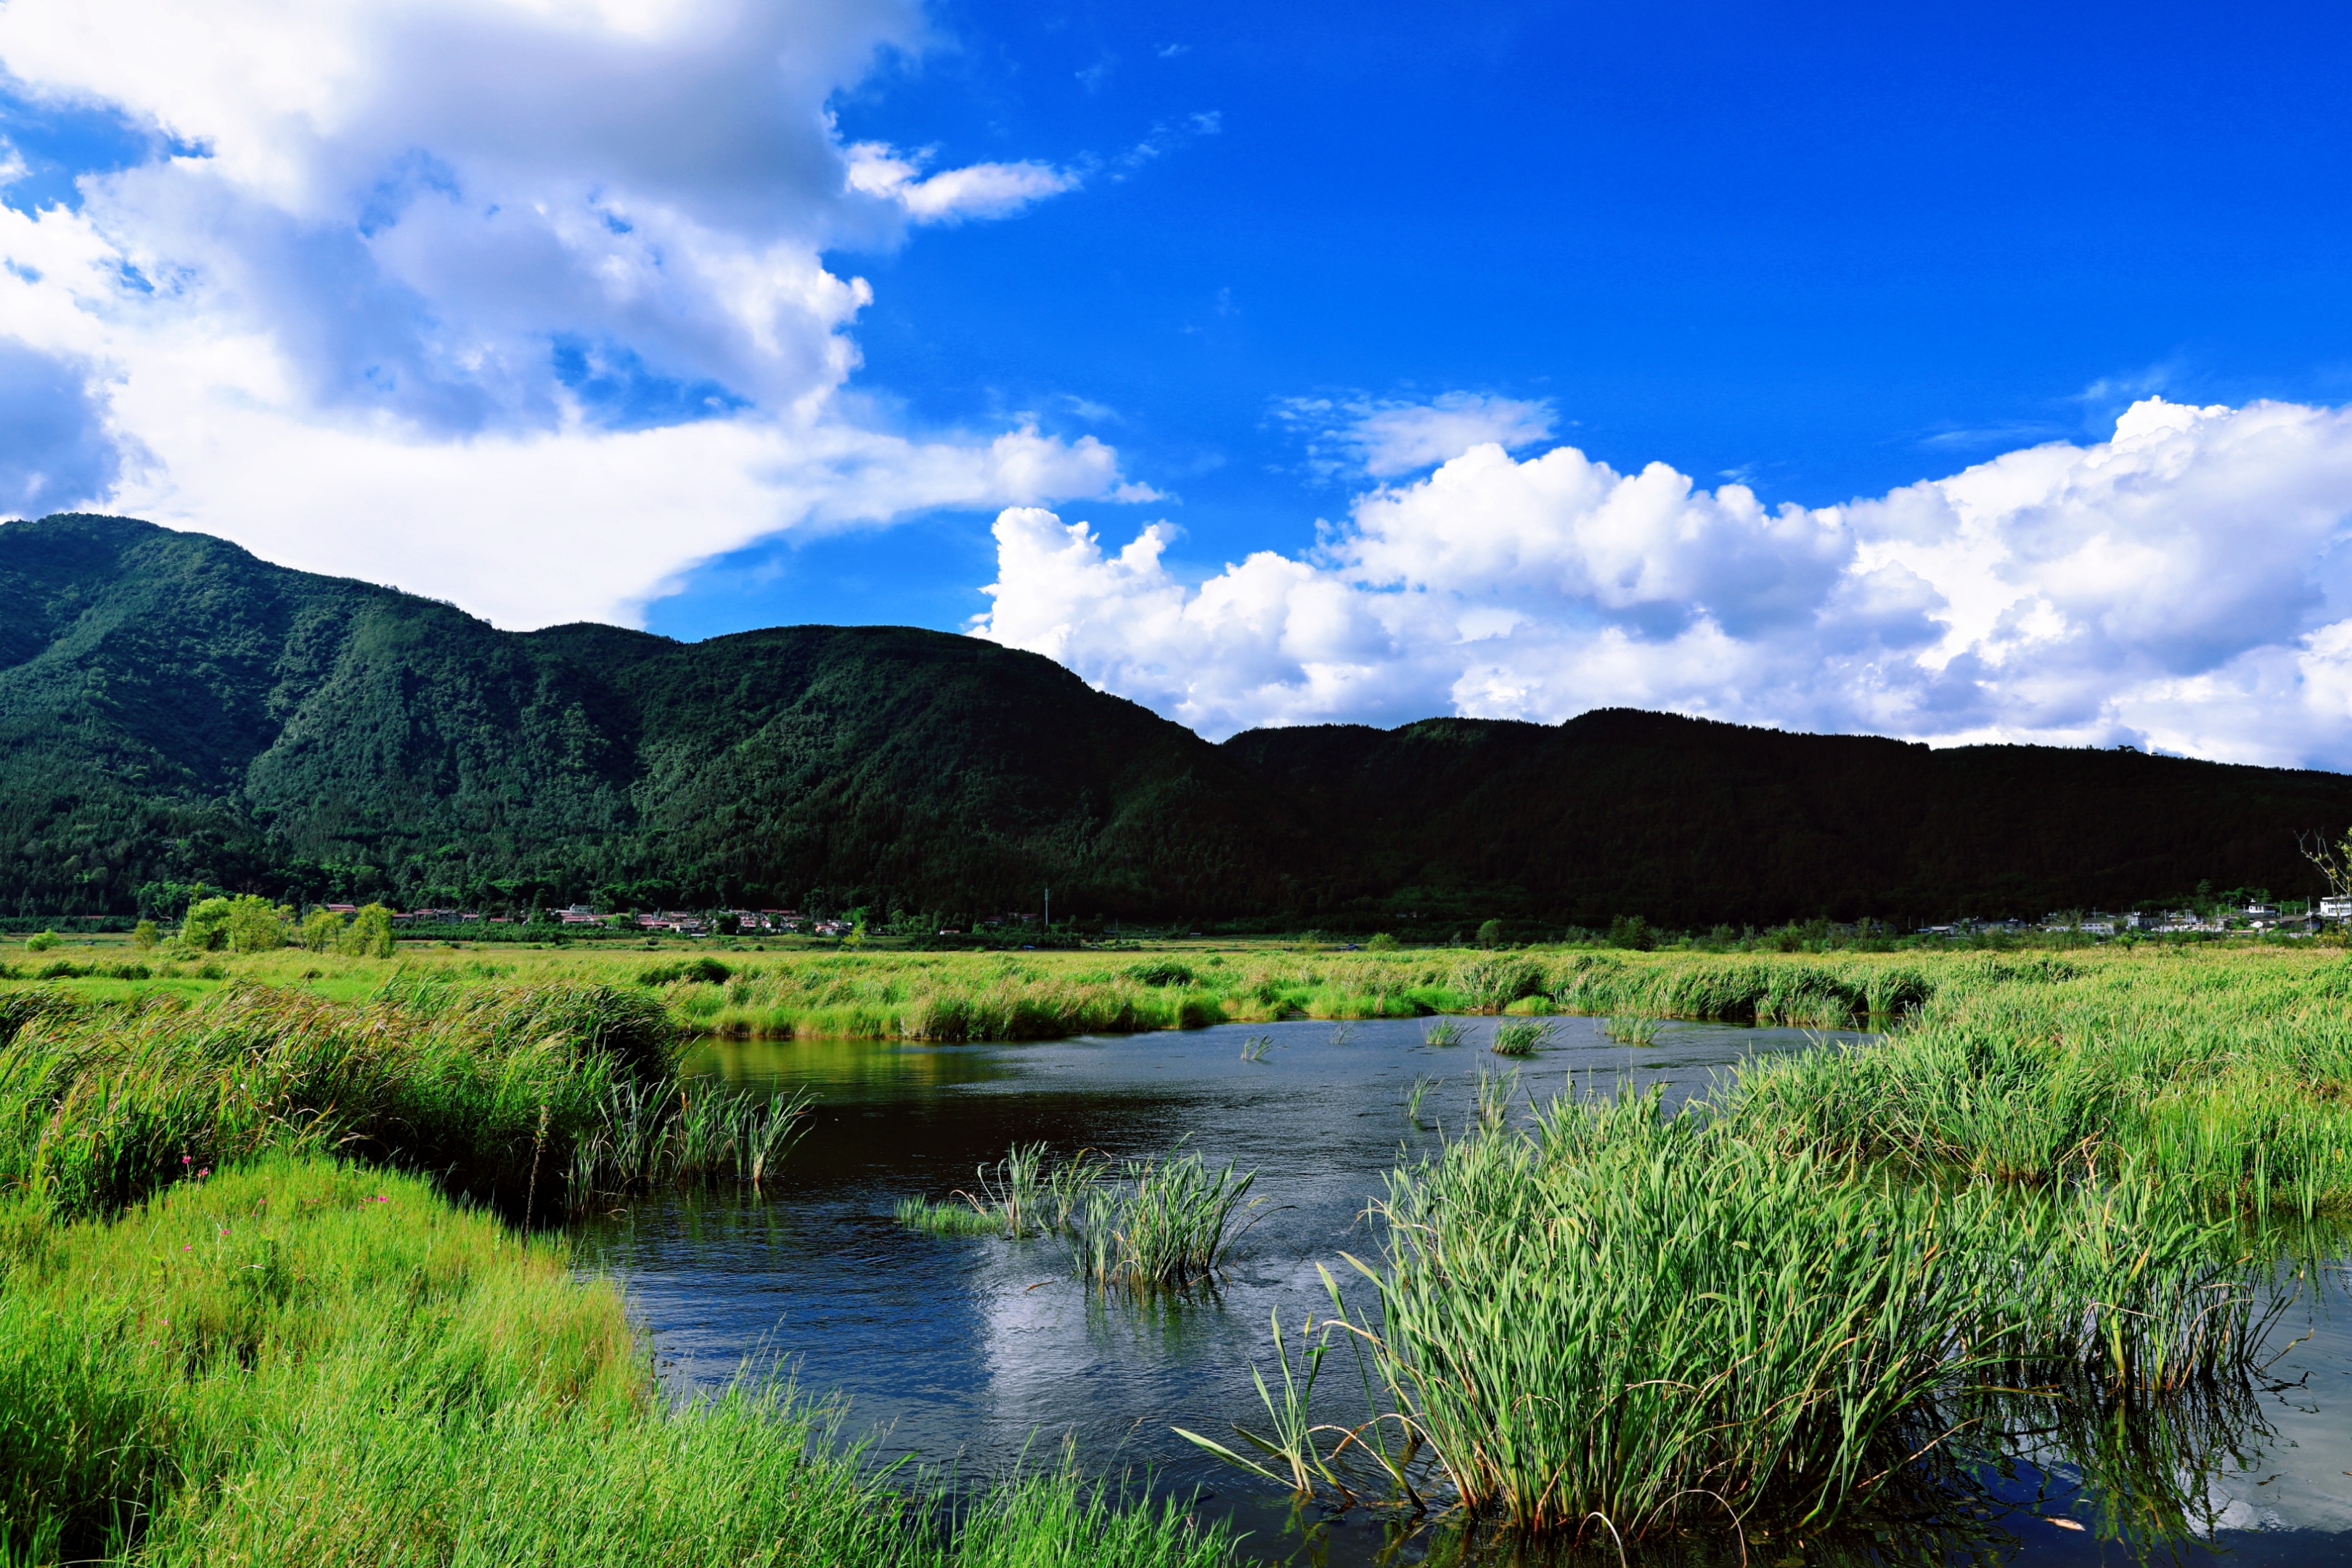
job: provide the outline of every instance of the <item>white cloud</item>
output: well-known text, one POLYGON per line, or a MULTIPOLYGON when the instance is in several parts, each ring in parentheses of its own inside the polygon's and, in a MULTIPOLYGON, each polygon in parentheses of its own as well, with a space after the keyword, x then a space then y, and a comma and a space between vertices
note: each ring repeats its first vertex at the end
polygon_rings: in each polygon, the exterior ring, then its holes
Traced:
POLYGON ((1514 449, 1542 441, 1553 432, 1553 411, 1546 403, 1456 392, 1421 403, 1354 396, 1286 399, 1275 406, 1275 418, 1296 431, 1307 443, 1310 468, 1327 477, 1354 473, 1386 479, 1438 464, 1486 443, 1514 449))
MULTIPOLYGON (((886 51, 925 45, 917 0, 219 0, 197 8, 150 0, 12 0, 0 9, 0 65, 36 96, 108 106, 188 152, 83 182, 79 211, 0 212, 0 374, 50 409, 37 435, 58 460, 1 473, 0 502, 28 510, 85 501, 220 533, 302 565, 396 579, 519 623, 619 615, 693 561, 779 528, 887 518, 929 504, 988 505, 1108 491, 1119 479, 1109 450, 1016 430, 911 441, 881 430, 841 389, 858 360, 848 330, 871 291, 821 260, 828 247, 895 245, 910 225, 1006 216, 1076 183, 1040 163, 986 163, 929 174, 885 147, 840 145, 826 104, 886 51)), ((28 395, 0 398, 0 439, 19 440, 28 395)))
POLYGON ((1007 217, 1036 201, 1076 188, 1082 183, 1079 174, 1032 161, 970 165, 919 179, 922 158, 904 156, 885 143, 857 143, 849 149, 848 184, 852 189, 895 202, 917 223, 955 222, 969 218, 1007 217))
POLYGON ((1866 731, 1941 741, 2126 742, 2233 760, 2352 768, 2352 413, 2284 404, 2195 408, 2147 398, 2124 414, 2110 442, 2021 449, 1950 476, 1837 507, 1767 509, 1738 484, 1706 492, 1663 464, 1624 475, 1565 447, 1517 461, 1495 443, 1473 446, 1421 479, 1370 490, 1308 559, 1256 554, 1191 588, 1161 559, 1172 535, 1155 525, 1114 556, 1087 528, 1029 508, 999 518, 999 579, 979 634, 1050 654, 1095 681, 1217 736, 1248 725, 1341 720, 1387 722, 1443 710, 1549 721, 1620 703, 1812 730, 1866 731))

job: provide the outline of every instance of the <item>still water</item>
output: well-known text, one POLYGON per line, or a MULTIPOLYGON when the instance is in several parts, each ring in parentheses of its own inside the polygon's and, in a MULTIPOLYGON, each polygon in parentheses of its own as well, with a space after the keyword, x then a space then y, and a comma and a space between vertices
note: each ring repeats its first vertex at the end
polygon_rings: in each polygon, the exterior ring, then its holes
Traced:
MULTIPOLYGON (((643 1199, 583 1226, 583 1257, 622 1279, 669 1379, 681 1389, 722 1385, 746 1364, 783 1366, 805 1391, 845 1398, 845 1429, 877 1454, 981 1476, 1051 1459, 1068 1440, 1094 1470, 1150 1474, 1155 1485, 1208 1491, 1207 1507, 1231 1513, 1265 1558, 1336 1564, 1415 1562, 1448 1552, 1439 1530, 1409 1534, 1373 1510, 1292 1511, 1279 1489, 1215 1463, 1171 1434, 1173 1425, 1227 1438, 1232 1422, 1264 1426, 1251 1367, 1272 1369, 1268 1316, 1327 1310, 1317 1264, 1329 1268, 1360 1308, 1371 1295, 1341 1256, 1378 1250, 1363 1210, 1394 1164, 1460 1131, 1475 1113, 1476 1074, 1518 1071, 1517 1105, 1577 1089, 1661 1088, 1670 1102, 1704 1090, 1732 1062, 1820 1038, 1805 1031, 1674 1023, 1645 1048, 1615 1045, 1589 1019, 1565 1018, 1540 1056, 1514 1065, 1484 1048, 1495 1020, 1467 1020, 1464 1045, 1427 1046, 1421 1021, 1300 1022, 1035 1044, 939 1047, 830 1041, 754 1042, 708 1047, 694 1070, 749 1088, 814 1092, 815 1124, 761 1195, 719 1193, 643 1199), (1104 1295, 1073 1279, 1060 1242, 909 1235, 890 1217, 901 1197, 947 1198, 1018 1141, 1123 1158, 1193 1151, 1258 1173, 1256 1220, 1215 1292, 1180 1301, 1104 1295), (1273 1037, 1263 1061, 1242 1058, 1250 1036, 1273 1037), (1406 1102, 1421 1079, 1430 1079, 1414 1123, 1406 1102)), ((2343 1266, 2331 1264, 2336 1289, 2302 1291, 2273 1341, 2284 1352, 2256 1397, 2210 1416, 2191 1439, 2154 1458, 2188 1523, 2101 1540, 2099 1501, 2067 1455, 2028 1441, 2008 1472, 1985 1478, 1997 1505, 1960 1555, 2038 1565, 2135 1560, 2352 1564, 2352 1358, 2343 1266), (2073 1532, 2049 1521, 2069 1516, 2095 1524, 2073 1532)), ((1331 1419, 1362 1420, 1363 1396, 1342 1352, 1324 1373, 1331 1419)))

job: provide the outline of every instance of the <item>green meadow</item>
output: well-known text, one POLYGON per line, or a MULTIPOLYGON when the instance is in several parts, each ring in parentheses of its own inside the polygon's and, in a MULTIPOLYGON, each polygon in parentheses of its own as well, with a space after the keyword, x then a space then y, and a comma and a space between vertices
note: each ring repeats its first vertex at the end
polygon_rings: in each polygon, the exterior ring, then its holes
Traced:
MULTIPOLYGON (((1678 1017, 1874 1029, 1881 1038, 1755 1059, 1687 1106, 1581 1090, 1433 1145, 1366 1195, 1374 1219, 1265 1362, 1264 1425, 1202 1439, 1286 1490, 1454 1511, 1533 1536, 1762 1540, 1932 1515, 2021 1398, 2045 1416, 2161 1426, 2247 1387, 2263 1356, 2274 1276, 2352 1212, 2352 958, 2331 948, 2092 949, 2058 953, 1729 954, 1532 950, 1319 951, 1295 943, 1032 953, 404 946, 386 958, 288 949, 240 954, 71 942, 1 954, 0 1216, 0 1542, 11 1563, 1222 1563, 1247 1552, 1185 1506, 1097 1481, 1083 1453, 973 1486, 866 1462, 825 1394, 752 1381, 694 1403, 666 1397, 612 1283, 575 1272, 554 1220, 606 1194, 672 1184, 756 1184, 790 1162, 804 1103, 760 1100, 681 1072, 698 1041, 718 1036, 956 1042, 1124 1032, 1145 1053, 1155 1031, 1281 1019, 1428 1016, 1431 1045, 1463 1037, 1438 1015, 1508 1015, 1510 1054, 1544 1048, 1546 1016, 1596 1016, 1637 1053, 1678 1017), (1360 1383, 1362 1413, 1343 1428, 1308 1422, 1301 1384, 1331 1354, 1360 1383)), ((1113 1290, 1185 1289, 1217 1274, 1262 1189, 1188 1154, 1113 1166, 1017 1148, 961 1199, 911 1198, 900 1218, 931 1236, 1062 1236, 1077 1275, 1113 1290)))

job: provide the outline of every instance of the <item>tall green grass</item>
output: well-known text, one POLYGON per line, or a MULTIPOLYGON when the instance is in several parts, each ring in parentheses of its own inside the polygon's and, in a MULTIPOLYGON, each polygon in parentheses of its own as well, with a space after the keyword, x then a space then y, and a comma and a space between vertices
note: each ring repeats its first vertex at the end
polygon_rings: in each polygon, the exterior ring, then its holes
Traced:
POLYGON ((698 1565, 796 1564, 805 1568, 1061 1568, 1101 1561, 1197 1568, 1230 1562, 1230 1542, 1172 1503, 1134 1506, 1065 1470, 1031 1476, 953 1502, 877 1479, 835 1441, 830 1414, 772 1385, 747 1384, 680 1407, 661 1399, 616 1290, 574 1279, 560 1245, 519 1239, 486 1215, 455 1209, 417 1177, 276 1156, 252 1168, 181 1184, 110 1221, 62 1222, 19 1196, 0 1215, 0 1537, 10 1563, 294 1565, 408 1563, 698 1565))
POLYGON ((1866 1158, 1924 1177, 1955 1172, 2034 1188, 2112 1175, 2128 1167, 2157 1187, 2213 1210, 2314 1214, 2352 1210, 2352 963, 2259 955, 2158 955, 2085 968, 2065 983, 2021 984, 1955 961, 1934 1000, 1885 1042, 1860 1047, 1830 1047, 1750 1062, 1726 1095, 1726 1111, 1759 1139, 1866 1158))
POLYGON ((1231 1163, 1213 1172, 1200 1154, 1194 1153, 1163 1161, 1129 1160, 1118 1175, 1092 1183, 1070 1214, 1071 1247, 1077 1273, 1095 1283, 1137 1288, 1189 1286, 1213 1279, 1246 1227, 1243 1218, 1255 1205, 1249 1198, 1256 1173, 1238 1173, 1231 1163))
POLYGON ((2243 1371, 2265 1323, 2225 1228, 2196 1220, 2131 1179, 2044 1196, 2004 1194, 1983 1184, 1941 1190, 1879 1182, 1825 1156, 1755 1147, 1696 1110, 1667 1116, 1654 1096, 1553 1102, 1527 1131, 1474 1137, 1394 1177, 1381 1205, 1385 1250, 1366 1270, 1381 1293, 1380 1319, 1356 1325, 1377 1356, 1385 1385, 1465 1504, 1531 1529, 1573 1529, 1596 1513, 1630 1537, 1664 1532, 1710 1514, 1819 1525, 1867 1499, 1964 1422, 1970 1390, 2068 1373, 2147 1397, 2243 1371))
POLYGON ((11 996, 17 1025, 0 1048, 0 1193, 21 1193, 61 1214, 105 1213, 189 1175, 277 1153, 328 1152, 437 1173, 454 1192, 551 1213, 571 1184, 579 1190, 728 1173, 756 1181, 782 1155, 801 1123, 801 1103, 769 1106, 730 1089, 681 1091, 674 1075, 675 1030, 654 997, 625 988, 558 982, 520 986, 441 983, 387 984, 363 1003, 341 1004, 304 991, 237 984, 197 999, 163 992, 122 1004, 67 1005, 38 993, 11 996))
MULTIPOLYGON (((795 954, 740 961, 741 965, 670 963, 644 971, 681 1024, 703 1033, 758 1037, 830 1036, 941 1042, 1041 1039, 1086 1033, 1129 1033, 1302 1016, 1342 1022, 1453 1013, 1590 1013, 1722 1019, 1840 1027, 1917 1008, 1936 991, 1946 961, 1899 963, 1869 955, 1811 958, 1672 954, 1410 952, 1302 953, 1272 950, 1215 956, 1213 962, 1113 964, 1107 954, 795 954)), ((1979 974, 2042 973, 2064 961, 1971 959, 1979 974)))

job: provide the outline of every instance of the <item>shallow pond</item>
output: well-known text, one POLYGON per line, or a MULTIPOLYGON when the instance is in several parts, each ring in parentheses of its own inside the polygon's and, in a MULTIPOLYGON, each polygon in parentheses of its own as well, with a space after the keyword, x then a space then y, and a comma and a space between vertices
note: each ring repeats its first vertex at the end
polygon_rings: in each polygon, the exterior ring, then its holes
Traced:
MULTIPOLYGON (((1552 1044, 1531 1060, 1508 1062, 1484 1048, 1496 1021, 1467 1020, 1465 1045, 1427 1046, 1423 1021, 1300 1022, 1017 1045, 930 1047, 822 1040, 706 1047, 693 1070, 747 1087, 814 1091, 815 1125, 764 1193, 645 1198, 581 1226, 583 1258, 622 1278, 670 1379, 683 1387, 723 1384, 747 1362, 782 1361, 806 1391, 845 1397, 845 1429, 877 1452, 981 1474, 1052 1459, 1066 1439, 1096 1471, 1151 1471, 1158 1485, 1205 1489, 1266 1557, 1327 1563, 1407 1563, 1449 1554, 1440 1531, 1400 1536, 1397 1521, 1370 1509, 1293 1515, 1280 1490, 1212 1461, 1170 1432, 1173 1425, 1227 1438, 1232 1422, 1264 1426, 1251 1367, 1271 1368, 1269 1312, 1290 1321, 1327 1305, 1315 1265, 1353 1280, 1340 1255, 1377 1250, 1363 1209, 1400 1155, 1432 1148, 1475 1116, 1477 1075, 1518 1072, 1517 1106, 1570 1087, 1661 1086, 1671 1101, 1705 1089, 1729 1063, 1821 1037, 1804 1031, 1671 1023, 1650 1047, 1616 1045, 1591 1019, 1559 1018, 1552 1044), (901 1197, 946 1198, 1017 1141, 1125 1158, 1190 1150, 1257 1172, 1258 1218, 1215 1292, 1180 1301, 1104 1295, 1073 1279, 1060 1242, 910 1235, 891 1218, 901 1197), (1422 1078, 1433 1079, 1412 1123, 1405 1104, 1422 1078), (1243 1059, 1251 1036, 1272 1037, 1262 1061, 1243 1059)), ((2273 1369, 2280 1384, 2158 1458, 2224 1553, 2244 1563, 2352 1563, 2352 1337, 2345 1321, 2297 1305, 2274 1342, 2310 1334, 2273 1369)), ((2064 1563, 2131 1560, 2131 1545, 2048 1522, 2098 1511, 2063 1454, 1991 1481, 2007 1502, 1962 1551, 1967 1559, 2064 1563)), ((1360 1420, 1363 1397, 1342 1352, 1324 1373, 1333 1417, 1360 1420)), ((2196 1560, 2211 1547, 2149 1538, 2155 1558, 2196 1560)))

